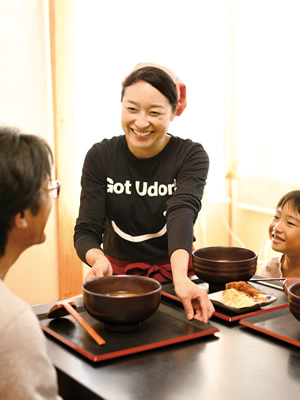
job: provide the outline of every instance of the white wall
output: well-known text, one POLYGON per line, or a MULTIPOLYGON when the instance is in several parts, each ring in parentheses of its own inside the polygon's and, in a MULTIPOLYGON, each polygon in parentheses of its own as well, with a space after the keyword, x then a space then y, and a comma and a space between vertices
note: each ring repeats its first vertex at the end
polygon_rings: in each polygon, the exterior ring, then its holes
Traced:
MULTIPOLYGON (((16 126, 25 132, 39 135, 45 138, 53 149, 53 137, 51 91, 48 16, 48 1, 40 0, 0 0, 0 38, 1 60, 0 87, 0 124, 16 126)), ((47 239, 45 243, 31 248, 21 255, 14 266, 10 270, 5 279, 7 286, 15 293, 31 304, 58 300, 58 284, 55 203, 46 228, 47 239)))

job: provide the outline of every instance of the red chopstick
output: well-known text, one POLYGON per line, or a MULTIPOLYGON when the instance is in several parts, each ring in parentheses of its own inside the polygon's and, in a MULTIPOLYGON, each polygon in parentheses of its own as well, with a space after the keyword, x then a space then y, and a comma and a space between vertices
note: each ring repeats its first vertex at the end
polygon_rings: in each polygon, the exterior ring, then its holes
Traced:
POLYGON ((102 345, 106 343, 106 341, 88 324, 72 306, 68 303, 63 303, 63 304, 66 309, 77 321, 90 335, 99 345, 102 345))

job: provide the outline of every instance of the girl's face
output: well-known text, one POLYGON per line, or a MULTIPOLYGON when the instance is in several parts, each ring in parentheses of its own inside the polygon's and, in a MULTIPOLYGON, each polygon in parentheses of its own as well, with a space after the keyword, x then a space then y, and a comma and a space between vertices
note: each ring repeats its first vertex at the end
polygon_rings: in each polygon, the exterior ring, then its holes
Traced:
POLYGON ((271 240, 273 250, 279 252, 292 256, 293 255, 300 255, 300 215, 297 210, 294 209, 289 202, 284 205, 283 209, 279 208, 277 209, 275 214, 270 223, 269 228, 269 236, 271 240))
POLYGON ((175 118, 175 113, 172 113, 172 107, 167 98, 159 91, 151 85, 144 81, 140 81, 126 88, 122 103, 122 108, 121 125, 126 137, 127 144, 131 152, 138 158, 151 158, 160 152, 166 145, 171 137, 167 133, 170 122, 175 118))

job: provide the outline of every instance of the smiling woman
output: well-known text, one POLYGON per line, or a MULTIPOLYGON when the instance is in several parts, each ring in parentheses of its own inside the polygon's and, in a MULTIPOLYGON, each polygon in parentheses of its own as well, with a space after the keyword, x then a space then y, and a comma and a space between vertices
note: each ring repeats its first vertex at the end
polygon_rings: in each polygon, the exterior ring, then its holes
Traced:
POLYGON ((115 274, 122 275, 141 275, 151 277, 161 282, 173 280, 176 293, 181 298, 189 320, 194 317, 206 322, 213 312, 213 308, 205 290, 194 285, 188 277, 193 274, 191 255, 193 239, 193 227, 201 207, 201 202, 208 169, 208 155, 201 144, 173 136, 168 133, 170 123, 177 114, 181 114, 185 107, 185 91, 181 93, 182 84, 178 91, 176 83, 180 80, 172 78, 160 65, 150 65, 137 66, 123 82, 121 124, 125 135, 117 136, 94 144, 87 154, 84 163, 81 182, 82 188, 79 213, 75 229, 74 241, 77 252, 82 261, 91 266, 91 270, 87 275, 86 280, 115 274), (108 181, 124 181, 128 183, 126 191, 112 191, 108 181), (137 189, 141 181, 151 188, 142 195, 137 189), (158 189, 158 187, 173 187, 172 191, 158 189))

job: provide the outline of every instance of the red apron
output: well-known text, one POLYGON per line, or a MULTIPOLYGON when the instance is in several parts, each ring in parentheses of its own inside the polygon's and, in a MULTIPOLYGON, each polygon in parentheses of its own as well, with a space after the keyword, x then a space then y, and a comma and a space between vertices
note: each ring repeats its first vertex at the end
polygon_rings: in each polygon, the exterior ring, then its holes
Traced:
MULTIPOLYGON (((146 276, 155 279, 160 282, 171 281, 173 280, 170 262, 170 258, 165 258, 154 262, 150 264, 142 262, 133 263, 129 261, 122 261, 109 256, 107 256, 112 266, 114 275, 133 275, 146 276)), ((188 276, 194 275, 194 272, 192 262, 192 255, 189 260, 188 269, 188 276)))

